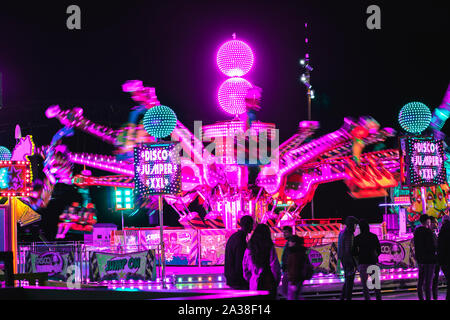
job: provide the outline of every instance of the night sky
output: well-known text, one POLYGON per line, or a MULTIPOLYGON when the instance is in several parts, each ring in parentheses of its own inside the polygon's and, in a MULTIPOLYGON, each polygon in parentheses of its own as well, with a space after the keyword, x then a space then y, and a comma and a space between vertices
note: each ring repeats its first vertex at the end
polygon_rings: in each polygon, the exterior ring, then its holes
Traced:
MULTIPOLYGON (((146 86, 153 86, 161 103, 170 106, 185 125, 192 130, 194 119, 207 124, 230 118, 217 105, 216 93, 219 86, 225 79, 216 66, 215 55, 220 45, 231 38, 233 33, 250 45, 255 54, 255 65, 245 78, 263 89, 262 109, 258 115, 258 120, 275 123, 280 130, 281 142, 295 133, 299 122, 307 118, 307 102, 304 86, 298 81, 302 71, 298 62, 306 53, 304 23, 308 22, 309 51, 314 69, 311 80, 316 97, 312 106, 312 118, 320 122, 321 127, 316 136, 338 129, 346 116, 356 117, 367 115, 374 117, 382 126, 399 130, 397 115, 403 105, 412 101, 421 101, 433 109, 439 105, 450 80, 450 60, 445 45, 449 38, 449 7, 443 2, 428 1, 415 4, 410 1, 252 1, 162 1, 158 2, 144 1, 83 2, 84 1, 41 1, 30 4, 24 1, 0 5, 0 70, 3 82, 2 95, 3 107, 0 111, 0 144, 12 149, 14 145, 14 126, 20 123, 23 135, 32 134, 37 145, 47 144, 61 126, 57 120, 45 118, 44 111, 50 104, 58 104, 64 108, 83 107, 85 116, 93 121, 116 128, 125 122, 133 102, 121 89, 122 83, 130 79, 141 79, 146 86), (66 25, 66 7, 75 3, 81 7, 81 30, 67 30, 66 25), (381 30, 368 30, 366 9, 371 3, 381 7, 381 30)), ((383 211, 377 206, 385 199, 353 200, 347 193, 349 189, 341 182, 319 186, 314 202, 316 217, 344 217, 350 214, 380 222, 383 211)), ((51 238, 56 229, 57 217, 62 207, 76 195, 65 186, 58 186, 56 198, 43 213, 44 219, 40 224, 51 238)), ((72 151, 111 154, 112 147, 78 131, 75 136, 64 141, 72 151)), ((110 190, 101 188, 92 193, 95 199, 101 199, 99 221, 120 224, 120 217, 108 210, 110 190)), ((147 225, 149 220, 142 214, 125 220, 127 225, 147 225)), ((177 215, 166 209, 168 224, 176 224, 177 215)), ((392 139, 385 144, 393 147, 397 141, 392 139)), ((310 208, 305 207, 304 216, 309 218, 310 208)))

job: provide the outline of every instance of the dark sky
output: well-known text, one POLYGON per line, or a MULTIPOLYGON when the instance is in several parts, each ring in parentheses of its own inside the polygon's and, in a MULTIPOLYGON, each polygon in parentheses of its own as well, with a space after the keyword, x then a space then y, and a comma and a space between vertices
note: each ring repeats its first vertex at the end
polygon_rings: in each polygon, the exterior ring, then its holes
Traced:
MULTIPOLYGON (((125 122, 132 102, 121 90, 121 84, 128 79, 142 79, 147 86, 154 86, 160 102, 170 106, 185 125, 192 129, 194 120, 201 120, 206 124, 230 118, 217 107, 216 93, 219 85, 225 78, 216 68, 215 57, 218 47, 235 33, 252 47, 256 60, 253 68, 246 78, 263 89, 262 111, 258 114, 259 120, 276 123, 283 141, 295 132, 299 121, 306 119, 306 95, 302 84, 298 81, 301 71, 298 62, 305 54, 305 35, 304 22, 308 22, 313 87, 316 93, 312 114, 321 124, 320 134, 339 129, 345 116, 372 115, 383 127, 388 126, 398 130, 397 114, 406 102, 421 101, 433 109, 440 103, 449 82, 450 67, 448 50, 444 49, 449 37, 449 7, 444 2, 429 1, 418 3, 407 1, 181 1, 74 1, 66 1, 16 1, 12 4, 0 3, 0 69, 3 79, 3 107, 0 111, 0 144, 12 148, 14 144, 14 125, 20 123, 23 134, 33 134, 37 145, 47 144, 60 126, 57 121, 45 119, 44 111, 50 104, 59 104, 64 107, 82 106, 87 117, 100 123, 116 127, 125 122), (66 25, 66 8, 71 4, 80 5, 82 15, 81 30, 67 30, 66 25), (371 3, 381 7, 381 30, 369 30, 366 26, 366 9, 371 3)), ((349 214, 374 217, 380 213, 377 205, 381 200, 351 200, 343 183, 334 183, 317 188, 316 216, 345 216, 349 214)), ((111 152, 111 148, 86 135, 78 134, 68 142, 73 151, 111 152)))

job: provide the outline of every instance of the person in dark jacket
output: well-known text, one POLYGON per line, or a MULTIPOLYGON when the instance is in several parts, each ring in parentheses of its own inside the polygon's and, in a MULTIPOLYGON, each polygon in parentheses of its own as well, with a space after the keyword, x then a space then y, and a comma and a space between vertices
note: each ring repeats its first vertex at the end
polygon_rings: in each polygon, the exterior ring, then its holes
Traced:
POLYGON ((441 267, 445 277, 447 284, 447 289, 446 300, 450 300, 449 285, 450 287, 450 217, 447 215, 445 215, 442 220, 442 225, 439 233, 438 240, 438 262, 441 267))
POLYGON ((294 235, 289 238, 288 243, 288 247, 287 249, 289 253, 287 261, 286 272, 288 283, 288 291, 287 300, 301 300, 301 293, 303 285, 304 279, 305 281, 303 272, 306 261, 308 259, 304 245, 304 238, 300 237, 296 235, 294 235))
POLYGON ((245 279, 249 281, 249 290, 265 290, 269 291, 269 295, 267 297, 275 300, 281 277, 281 268, 274 244, 271 238, 271 232, 269 226, 265 224, 258 224, 255 229, 248 243, 248 247, 245 251, 242 264, 243 266, 243 275, 245 279))
POLYGON ((430 219, 428 215, 424 214, 420 218, 421 225, 414 232, 414 236, 413 240, 414 244, 416 260, 418 264, 419 271, 417 289, 419 300, 424 300, 423 292, 425 289, 425 296, 426 300, 431 300, 432 282, 436 261, 436 246, 432 230, 430 228, 430 219))
MULTIPOLYGON (((432 294, 433 300, 438 300, 438 289, 440 270, 440 266, 436 256, 436 262, 434 272, 434 276, 432 282, 432 294)), ((438 222, 436 218, 432 216, 430 216, 430 228, 433 233, 433 237, 436 249, 437 250, 437 245, 438 237, 437 239, 438 226, 438 222)), ((436 253, 437 256, 437 251, 436 253)))
POLYGON ((281 263, 282 279, 280 289, 280 294, 283 296, 287 297, 288 286, 287 271, 287 264, 289 252, 288 247, 289 249, 289 240, 293 235, 293 230, 291 226, 284 226, 283 229, 283 237, 285 238, 286 242, 282 252, 281 263))
POLYGON ((345 279, 340 299, 343 300, 351 300, 353 288, 356 269, 356 262, 353 255, 353 246, 355 227, 356 222, 357 224, 357 219, 352 216, 348 216, 345 221, 346 228, 340 232, 338 240, 338 257, 342 264, 345 279))
POLYGON ((254 221, 251 216, 245 215, 240 220, 239 224, 241 229, 235 233, 228 239, 225 250, 225 260, 224 271, 227 285, 233 289, 242 290, 248 290, 249 286, 248 280, 244 280, 242 264, 245 251, 247 248, 247 235, 253 230, 254 221))
MULTIPOLYGON (((356 235, 354 242, 353 253, 356 258, 358 262, 358 268, 360 275, 361 282, 363 289, 364 296, 366 300, 370 300, 370 295, 369 290, 367 284, 368 275, 367 270, 369 266, 373 265, 377 265, 378 261, 378 257, 381 253, 381 247, 378 238, 375 234, 370 232, 370 228, 368 222, 362 219, 359 221, 360 233, 357 237, 356 235)), ((375 288, 376 299, 381 301, 381 291, 379 288, 375 288)))

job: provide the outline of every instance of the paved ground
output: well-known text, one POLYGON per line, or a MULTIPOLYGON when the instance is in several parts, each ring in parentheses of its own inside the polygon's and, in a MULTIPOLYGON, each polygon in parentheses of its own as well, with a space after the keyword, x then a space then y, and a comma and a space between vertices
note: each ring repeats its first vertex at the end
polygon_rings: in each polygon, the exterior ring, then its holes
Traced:
MULTIPOLYGON (((414 289, 409 289, 409 290, 401 292, 397 292, 393 291, 385 292, 382 295, 382 299, 385 300, 418 300, 417 291, 414 289)), ((314 297, 314 300, 338 300, 339 298, 338 297, 334 297, 326 296, 322 297, 318 296, 319 297, 314 297)), ((438 300, 445 300, 446 296, 446 289, 440 289, 439 292, 438 296, 438 300)), ((353 297, 353 300, 364 300, 364 297, 361 295, 357 295, 353 297)), ((372 300, 375 300, 375 296, 376 295, 372 294, 372 300)))

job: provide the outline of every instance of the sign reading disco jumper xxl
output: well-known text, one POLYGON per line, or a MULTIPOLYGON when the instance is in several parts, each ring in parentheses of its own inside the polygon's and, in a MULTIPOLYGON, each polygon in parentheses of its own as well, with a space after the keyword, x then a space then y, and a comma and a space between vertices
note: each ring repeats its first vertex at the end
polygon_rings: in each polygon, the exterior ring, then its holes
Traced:
POLYGON ((437 185, 446 183, 446 171, 444 165, 444 160, 443 140, 435 140, 431 137, 409 138, 409 137, 402 140, 402 149, 405 162, 406 185, 413 187, 417 187, 437 185))
POLYGON ((166 143, 162 144, 156 144, 140 146, 134 149, 135 179, 135 194, 140 196, 166 194, 176 194, 181 192, 181 171, 179 151, 179 144, 171 143, 166 143))

